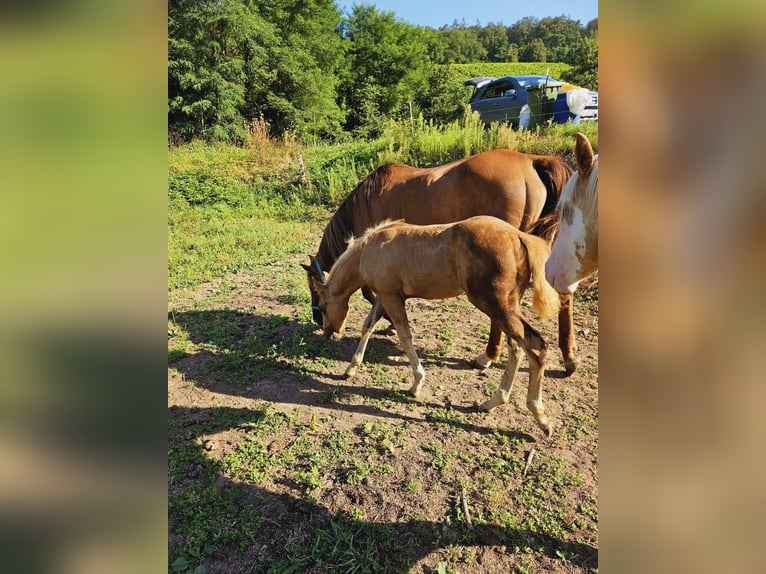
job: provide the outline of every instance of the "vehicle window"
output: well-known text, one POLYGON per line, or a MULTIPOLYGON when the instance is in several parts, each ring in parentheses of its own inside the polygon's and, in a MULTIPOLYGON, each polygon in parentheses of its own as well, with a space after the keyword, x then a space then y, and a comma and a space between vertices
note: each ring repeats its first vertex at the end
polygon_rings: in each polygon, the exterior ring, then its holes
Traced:
POLYGON ((486 99, 491 98, 502 97, 505 91, 514 87, 510 82, 507 81, 503 82, 499 82, 495 84, 488 86, 484 93, 480 99, 486 99))

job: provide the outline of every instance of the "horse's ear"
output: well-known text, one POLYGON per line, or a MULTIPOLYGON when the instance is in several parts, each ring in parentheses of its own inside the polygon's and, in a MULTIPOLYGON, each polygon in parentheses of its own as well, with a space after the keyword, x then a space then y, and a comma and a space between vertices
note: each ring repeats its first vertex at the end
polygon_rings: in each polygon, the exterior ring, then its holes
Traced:
POLYGON ((319 270, 316 264, 316 259, 313 255, 308 255, 310 261, 310 265, 300 264, 302 268, 306 270, 309 275, 309 277, 314 278, 320 279, 319 270))
POLYGON ((576 135, 576 139, 574 153, 579 175, 581 179, 586 178, 590 173, 594 164, 594 155, 591 143, 585 135, 579 132, 576 135))

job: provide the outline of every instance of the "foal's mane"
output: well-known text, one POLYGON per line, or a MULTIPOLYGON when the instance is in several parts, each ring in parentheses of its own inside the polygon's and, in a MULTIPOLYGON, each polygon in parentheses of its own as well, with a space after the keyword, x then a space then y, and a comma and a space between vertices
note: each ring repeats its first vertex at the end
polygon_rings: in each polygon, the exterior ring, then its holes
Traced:
POLYGON ((329 269, 333 265, 340 255, 346 251, 350 240, 353 236, 353 217, 355 211, 363 211, 368 209, 371 197, 380 192, 389 181, 392 165, 388 164, 378 168, 371 173, 357 185, 341 204, 326 226, 320 244, 317 255, 322 265, 329 269))
MULTIPOLYGON (((356 238, 352 236, 347 239, 345 250, 337 257, 332 267, 335 268, 343 265, 346 259, 350 258, 353 253, 360 248, 362 248, 372 234, 382 229, 395 224, 403 223, 405 221, 401 219, 394 221, 387 219, 365 230, 363 234, 356 238)), ((332 278, 332 268, 330 271, 330 275, 332 278)))

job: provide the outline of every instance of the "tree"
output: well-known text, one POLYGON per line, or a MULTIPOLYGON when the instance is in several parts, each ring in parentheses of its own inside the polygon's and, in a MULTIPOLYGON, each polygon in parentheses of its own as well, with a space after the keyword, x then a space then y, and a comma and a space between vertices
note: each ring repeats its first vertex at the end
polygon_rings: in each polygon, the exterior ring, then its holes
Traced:
POLYGON ((348 43, 347 80, 341 87, 340 93, 344 105, 349 113, 346 128, 354 130, 361 135, 372 136, 379 132, 385 119, 403 111, 407 103, 426 87, 432 64, 428 56, 428 36, 424 29, 396 20, 393 12, 378 11, 373 5, 354 5, 351 14, 343 21, 342 32, 348 43))
POLYGON ((538 38, 535 38, 521 50, 520 56, 520 60, 524 62, 547 62, 547 52, 546 47, 542 40, 538 38))
POLYGON ((441 28, 439 32, 443 37, 445 42, 444 56, 442 60, 433 60, 434 63, 442 64, 457 63, 468 63, 486 60, 487 53, 479 38, 476 29, 458 25, 454 22, 451 28, 441 28))
POLYGON ((562 79, 577 85, 594 90, 598 90, 598 41, 597 37, 585 36, 580 41, 578 45, 573 52, 570 63, 573 67, 567 72, 562 75, 562 79))
POLYGON ((248 95, 248 117, 263 116, 277 133, 292 130, 303 136, 329 137, 339 134, 344 116, 336 100, 340 69, 343 65, 344 46, 337 29, 340 22, 340 13, 333 0, 271 0, 254 2, 263 18, 273 26, 275 34, 266 48, 266 59, 263 63, 269 73, 259 75, 260 85, 253 85, 248 95))
POLYGON ((243 57, 243 45, 248 38, 256 36, 261 23, 243 4, 234 0, 223 0, 213 3, 194 0, 170 0, 168 15, 168 114, 169 128, 187 139, 195 137, 233 141, 241 141, 244 137, 243 117, 240 112, 244 99, 245 61, 243 57))
POLYGON ((481 41, 486 51, 487 59, 492 62, 500 62, 505 61, 508 54, 508 48, 509 44, 508 39, 507 30, 505 26, 501 24, 496 24, 490 23, 483 28, 479 35, 481 41))
POLYGON ((541 19, 538 24, 535 33, 535 37, 540 39, 545 44, 547 61, 556 62, 566 62, 569 51, 575 47, 579 41, 581 36, 581 31, 579 22, 562 15, 557 17, 546 17, 541 19))

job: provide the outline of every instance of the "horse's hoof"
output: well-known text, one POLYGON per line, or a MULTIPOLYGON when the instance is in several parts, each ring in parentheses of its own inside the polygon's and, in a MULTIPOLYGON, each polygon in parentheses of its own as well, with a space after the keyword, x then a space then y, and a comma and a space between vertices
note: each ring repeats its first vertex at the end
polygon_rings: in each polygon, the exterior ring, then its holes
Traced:
POLYGON ((541 425, 542 430, 545 432, 547 438, 551 438, 553 434, 553 424, 551 423, 546 423, 546 425, 541 425))
POLYGON ((576 370, 579 365, 579 360, 575 359, 573 360, 569 360, 564 362, 564 367, 566 376, 571 376, 576 370))
POLYGON ((357 367, 355 366, 350 366, 346 369, 345 373, 345 377, 349 379, 350 379, 356 376, 357 372, 357 367))
POLYGON ((491 410, 499 405, 500 404, 492 399, 490 399, 482 403, 479 407, 479 409, 484 412, 490 412, 491 410))
POLYGON ((481 371, 488 369, 492 363, 492 360, 488 357, 486 353, 479 354, 474 360, 474 366, 481 371))

